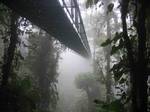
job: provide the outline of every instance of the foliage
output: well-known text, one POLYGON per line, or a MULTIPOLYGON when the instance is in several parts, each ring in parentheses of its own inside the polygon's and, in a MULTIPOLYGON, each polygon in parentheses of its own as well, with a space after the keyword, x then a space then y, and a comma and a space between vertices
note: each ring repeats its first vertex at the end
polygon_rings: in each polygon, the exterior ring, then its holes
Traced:
POLYGON ((98 83, 96 78, 93 74, 89 73, 84 73, 86 74, 80 74, 76 77, 75 81, 77 88, 85 90, 85 91, 89 88, 93 89, 91 88, 97 85, 97 83, 98 83))
POLYGON ((124 107, 120 100, 116 100, 109 103, 103 102, 104 101, 95 100, 96 105, 97 109, 97 112, 123 112, 124 111, 124 107))
MULTIPOLYGON (((113 2, 106 0, 102 0, 103 4, 104 13, 106 16, 105 20, 107 21, 107 25, 106 34, 107 38, 106 41, 101 44, 101 48, 102 47, 106 48, 104 49, 106 53, 107 68, 111 67, 111 69, 106 69, 107 73, 110 73, 110 71, 113 77, 114 85, 114 86, 116 90, 120 91, 119 95, 117 92, 117 96, 120 96, 122 102, 129 102, 130 94, 130 93, 127 92, 129 88, 130 89, 129 83, 130 85, 129 75, 131 72, 131 63, 129 59, 128 52, 133 50, 134 52, 134 53, 132 52, 131 54, 136 61, 135 62, 137 61, 137 42, 137 33, 135 29, 132 25, 126 26, 127 27, 127 31, 129 34, 129 40, 132 47, 128 48, 127 43, 126 44, 127 40, 128 39, 124 38, 124 30, 122 31, 117 29, 117 30, 114 31, 118 33, 113 34, 112 32, 113 31, 110 25, 111 23, 112 25, 111 20, 112 18, 116 19, 112 15, 115 13, 113 9, 114 9, 114 5, 113 2), (109 30, 111 29, 112 31, 111 31, 109 30), (109 61, 109 65, 108 63, 109 61)), ((103 28, 101 27, 97 30, 101 30, 103 28)), ((98 67, 98 69, 103 69, 102 67, 98 67)), ((100 70, 100 74, 104 71, 100 70)), ((127 3, 127 1, 123 0, 123 1, 127 3)), ((108 75, 109 74, 105 75, 108 76, 108 75)), ((126 8, 125 11, 127 8, 126 6, 126 8)), ((111 78, 110 76, 109 79, 111 78)), ((121 4, 123 4, 122 2, 121 4)), ((124 13, 123 15, 125 15, 124 13)), ((109 82, 108 84, 110 84, 109 82)), ((107 105, 109 105, 108 103, 107 105)))
POLYGON ((8 112, 35 112, 37 109, 36 103, 40 98, 40 96, 37 88, 36 88, 32 85, 31 78, 27 76, 22 78, 20 77, 15 76, 12 80, 11 83, 4 88, 1 88, 0 92, 1 102, 2 103, 4 104, 3 111, 8 112))
POLYGON ((95 99, 99 99, 100 97, 100 87, 98 82, 96 76, 93 75, 95 74, 90 73, 86 73, 84 74, 80 74, 76 77, 75 82, 78 89, 80 89, 85 93, 86 93, 88 101, 88 111, 94 112, 95 111, 95 107, 93 102, 94 102, 95 99))
POLYGON ((27 58, 27 62, 26 65, 28 68, 28 69, 32 75, 35 79, 34 82, 37 86, 39 89, 41 97, 40 101, 38 103, 37 101, 40 110, 47 111, 54 111, 56 107, 58 98, 57 85, 56 87, 57 81, 57 75, 58 77, 57 68, 57 64, 59 57, 59 51, 56 50, 53 42, 55 41, 48 35, 48 34, 43 31, 39 29, 38 32, 37 32, 30 34, 29 42, 29 54, 27 58))
POLYGON ((142 1, 122 0, 120 4, 121 4, 121 12, 122 28, 122 32, 118 34, 117 32, 115 36, 112 40, 107 40, 101 45, 103 46, 112 45, 111 53, 114 57, 114 55, 119 55, 119 57, 118 62, 114 63, 112 68, 111 71, 113 72, 114 78, 116 83, 120 85, 120 87, 116 87, 121 90, 122 98, 126 97, 131 98, 132 102, 132 110, 133 112, 140 111, 147 111, 147 84, 148 76, 145 76, 147 67, 148 65, 147 51, 149 51, 149 47, 147 47, 147 42, 150 40, 147 38, 149 33, 145 33, 150 30, 146 27, 147 15, 145 11, 149 9, 145 3, 147 1, 142 1), (131 87, 130 90, 131 88, 130 94, 126 94, 125 89, 121 89, 121 87, 124 83, 125 86, 131 87), (130 16, 130 25, 126 19, 129 12, 130 16), (130 9, 132 7, 136 7, 134 11, 130 9), (139 100, 141 101, 142 100, 144 102, 138 102, 139 100), (129 82, 129 77, 130 79, 131 82, 129 82), (133 86, 128 86, 131 85, 133 86))
MULTIPOLYGON (((1 49, 0 56, 1 60, 0 71, 0 97, 1 101, 0 103, 5 105, 0 105, 0 109, 6 112, 43 112, 41 111, 47 112, 54 111, 57 103, 58 98, 57 85, 56 87, 58 74, 57 71, 57 65, 59 57, 60 51, 61 53, 60 44, 53 39, 51 40, 54 42, 50 42, 51 39, 44 39, 47 37, 41 37, 44 35, 34 31, 40 30, 27 20, 24 18, 18 16, 20 15, 15 16, 16 14, 6 7, 0 4, 0 26, 1 24, 0 31, 0 51, 1 49), (41 108, 41 104, 45 106, 45 109, 41 108), (6 81, 2 76, 6 76, 7 74, 6 81), (5 85, 2 85, 2 82, 5 82, 5 85), (7 64, 9 66, 3 66, 7 64), (7 68, 7 70, 2 68, 7 68), (7 55, 10 54, 12 55, 7 55)), ((51 36, 46 36, 49 37, 51 36)))

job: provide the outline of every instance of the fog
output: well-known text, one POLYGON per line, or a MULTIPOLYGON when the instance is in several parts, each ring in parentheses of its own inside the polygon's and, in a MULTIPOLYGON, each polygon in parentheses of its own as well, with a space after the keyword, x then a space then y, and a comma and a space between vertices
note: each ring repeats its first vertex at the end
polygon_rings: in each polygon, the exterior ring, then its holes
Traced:
MULTIPOLYGON (((73 111, 77 102, 81 97, 80 97, 82 94, 82 90, 78 89, 77 88, 75 84, 75 78, 80 74, 91 72, 93 71, 92 64, 92 60, 88 59, 87 59, 72 51, 67 49, 62 53, 61 54, 61 58, 58 65, 59 69, 58 70, 59 74, 58 79, 58 86, 59 100, 57 105, 58 105, 57 111, 60 112, 69 112, 73 111)), ((83 20, 87 20, 86 19, 86 11, 87 11, 85 7, 85 0, 81 0, 83 1, 79 1, 79 6, 81 10, 81 13, 83 20)), ((84 22, 84 24, 86 24, 85 21, 84 22)), ((87 30, 87 26, 85 29, 87 30)), ((90 43, 91 45, 91 40, 90 43)), ((88 39, 89 41, 89 38, 88 39)))
POLYGON ((73 106, 78 99, 78 98, 80 95, 80 90, 77 89, 74 82, 75 78, 78 74, 83 73, 91 72, 92 70, 91 61, 82 57, 75 53, 69 50, 67 50, 61 54, 61 58, 59 62, 59 68, 58 87, 59 99, 59 103, 61 103, 61 107, 58 108, 62 111, 72 111, 72 110, 74 107, 73 106), (67 106, 67 107, 64 106, 68 105, 67 106))
POLYGON ((0 76, 0 112, 82 112, 150 112, 150 30, 150 6, 145 0, 1 0, 0 9, 0 76), (84 58, 92 56, 90 59, 84 58))

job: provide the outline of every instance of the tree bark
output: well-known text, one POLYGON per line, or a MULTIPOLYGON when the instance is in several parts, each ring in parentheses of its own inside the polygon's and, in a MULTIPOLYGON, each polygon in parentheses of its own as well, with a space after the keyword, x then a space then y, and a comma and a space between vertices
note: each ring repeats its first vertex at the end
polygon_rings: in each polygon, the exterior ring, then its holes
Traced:
POLYGON ((11 75, 12 64, 15 52, 16 46, 18 40, 17 29, 17 21, 18 17, 15 12, 12 12, 11 18, 10 33, 10 43, 8 48, 5 54, 4 55, 4 63, 2 67, 2 84, 0 85, 4 86, 7 85, 9 77, 11 76, 10 73, 11 75))
MULTIPOLYGON (((110 68, 110 64, 111 58, 110 57, 111 49, 111 45, 108 45, 106 49, 107 54, 106 55, 106 59, 107 63, 106 68, 106 75, 107 73, 106 78, 106 100, 109 104, 111 100, 111 77, 110 68)), ((107 22, 106 20, 107 24, 107 36, 110 40, 111 39, 111 35, 110 20, 110 16, 108 13, 107 18, 107 22)))
POLYGON ((147 112, 147 101, 148 97, 147 92, 147 83, 148 77, 146 73, 146 66, 147 68, 146 61, 146 33, 145 20, 146 16, 145 13, 146 3, 145 5, 146 1, 144 0, 138 0, 137 3, 137 8, 138 22, 137 26, 138 40, 138 67, 137 71, 138 69, 137 78, 137 106, 138 112, 147 112))
POLYGON ((132 112, 147 112, 147 81, 148 77, 146 74, 146 66, 147 68, 146 61, 146 36, 145 19, 145 10, 146 6, 145 4, 145 0, 138 0, 136 1, 137 7, 137 25, 138 43, 138 56, 137 63, 135 63, 135 61, 133 57, 132 47, 130 41, 129 37, 128 36, 126 20, 126 16, 128 7, 129 0, 123 0, 122 3, 122 11, 121 9, 122 16, 121 16, 123 28, 123 35, 125 42, 127 51, 127 55, 129 60, 129 64, 131 79, 132 90, 131 94, 132 98, 132 112))
POLYGON ((131 89, 131 93, 132 109, 131 108, 132 112, 137 112, 137 108, 136 105, 137 107, 136 99, 137 95, 136 97, 136 89, 137 81, 135 80, 136 78, 136 74, 135 70, 136 72, 136 68, 135 64, 136 65, 134 61, 134 58, 132 48, 131 42, 128 36, 127 27, 126 18, 128 9, 129 1, 130 0, 122 0, 121 7, 122 5, 121 10, 121 14, 122 24, 123 32, 123 36, 125 43, 125 44, 127 51, 128 64, 129 64, 130 73, 131 89))

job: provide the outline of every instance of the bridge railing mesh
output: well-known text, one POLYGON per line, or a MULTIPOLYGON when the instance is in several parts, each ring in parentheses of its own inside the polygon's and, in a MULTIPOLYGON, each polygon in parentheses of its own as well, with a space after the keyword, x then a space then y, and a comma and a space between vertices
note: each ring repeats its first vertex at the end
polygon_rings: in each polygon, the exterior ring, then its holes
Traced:
POLYGON ((90 49, 87 38, 83 23, 82 19, 81 14, 77 0, 59 0, 60 3, 62 7, 66 13, 73 26, 79 35, 83 44, 89 53, 90 53, 90 49))

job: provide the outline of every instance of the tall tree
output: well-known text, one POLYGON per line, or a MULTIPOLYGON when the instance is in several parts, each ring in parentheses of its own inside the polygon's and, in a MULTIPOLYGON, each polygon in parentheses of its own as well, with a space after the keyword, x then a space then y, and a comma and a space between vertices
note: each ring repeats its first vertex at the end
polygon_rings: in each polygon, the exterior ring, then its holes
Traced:
MULTIPOLYGON (((123 49, 122 55, 120 57, 120 61, 119 63, 114 65, 112 69, 113 70, 115 74, 114 75, 116 79, 120 79, 119 82, 124 83, 125 81, 121 79, 123 75, 126 74, 130 75, 131 86, 131 90, 132 110, 134 112, 143 112, 141 111, 147 112, 147 83, 148 77, 147 73, 148 63, 148 58, 147 51, 149 51, 149 49, 147 45, 148 40, 148 33, 146 32, 149 32, 147 28, 148 15, 147 11, 149 10, 149 4, 145 4, 148 3, 144 0, 122 0, 118 2, 120 2, 121 10, 122 30, 123 30, 120 34, 116 33, 118 35, 113 38, 114 39, 108 40, 106 41, 107 45, 111 44, 112 42, 116 42, 114 43, 117 44, 112 46, 112 52, 117 51, 120 49, 123 49), (127 20, 128 14, 130 18, 130 25, 127 20), (117 41, 118 42, 120 43, 118 45, 117 41), (132 7, 133 9, 130 8, 132 7)), ((93 0, 88 0, 91 1, 93 0)), ((109 4, 108 7, 109 9, 109 4)))
POLYGON ((29 38, 30 45, 28 59, 27 57, 28 62, 27 65, 29 68, 29 70, 35 79, 34 83, 38 86, 36 87, 39 88, 41 97, 39 103, 38 101, 38 106, 40 110, 47 111, 53 111, 55 110, 58 98, 58 94, 56 85, 57 83, 57 77, 58 75, 57 70, 57 66, 59 58, 59 53, 60 53, 56 48, 57 44, 55 47, 55 40, 45 32, 41 30, 38 32, 32 33, 30 37, 29 38))
MULTIPOLYGON (((103 11, 104 19, 105 19, 103 23, 102 24, 100 29, 99 30, 101 30, 103 26, 102 25, 104 25, 105 23, 106 29, 106 38, 110 40, 112 39, 112 31, 111 24, 110 26, 111 20, 112 18, 116 18, 115 14, 113 10, 114 4, 113 5, 112 0, 101 0, 103 1, 95 0, 87 0, 87 7, 89 7, 93 5, 97 5, 99 1, 100 2, 101 2, 99 6, 97 7, 103 7, 104 13, 103 11)), ((105 55, 106 65, 105 69, 106 67, 106 75, 105 79, 106 89, 107 90, 106 94, 106 98, 107 102, 110 102, 112 98, 112 76, 110 72, 111 56, 111 45, 109 45, 104 48, 106 54, 105 55)), ((99 33, 97 39, 98 38, 100 37, 99 33)), ((101 32, 99 31, 98 31, 98 33, 101 32)), ((117 21, 117 19, 114 20, 117 21)), ((102 70, 97 70, 100 71, 102 70)), ((99 19, 101 19, 100 17, 99 19)))
POLYGON ((7 49, 7 51, 5 51, 4 56, 4 63, 2 69, 2 75, 3 73, 2 78, 2 86, 3 86, 7 85, 9 77, 11 76, 12 64, 14 57, 15 52, 18 39, 17 29, 18 25, 17 26, 18 15, 14 12, 12 12, 11 15, 10 35, 10 41, 9 45, 7 49))
MULTIPOLYGON (((141 111, 147 112, 147 83, 148 77, 146 71, 147 67, 146 60, 146 39, 146 29, 145 25, 146 17, 146 1, 139 1, 141 0, 134 1, 136 8, 135 15, 137 19, 136 25, 135 25, 137 33, 137 40, 138 38, 137 45, 138 56, 136 60, 136 58, 134 58, 133 51, 133 46, 131 46, 131 41, 128 35, 126 20, 126 17, 128 12, 128 8, 129 4, 131 1, 127 0, 128 1, 123 0, 121 4, 122 24, 123 28, 123 36, 126 44, 126 48, 128 53, 127 56, 128 56, 130 72, 132 88, 132 107, 133 105, 132 111, 135 112, 143 112, 141 111)), ((135 20, 134 21, 135 23, 135 20)))

